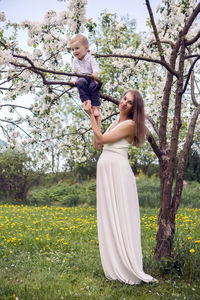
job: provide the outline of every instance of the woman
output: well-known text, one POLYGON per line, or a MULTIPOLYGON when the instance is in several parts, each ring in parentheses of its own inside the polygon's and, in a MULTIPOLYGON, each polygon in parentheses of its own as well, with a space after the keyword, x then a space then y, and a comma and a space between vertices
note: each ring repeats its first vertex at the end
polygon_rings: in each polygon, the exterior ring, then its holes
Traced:
POLYGON ((96 122, 92 110, 85 105, 84 109, 89 114, 94 135, 94 143, 96 148, 103 146, 103 151, 99 159, 97 167, 97 212, 98 234, 101 260, 105 275, 109 280, 118 280, 130 284, 138 284, 142 281, 147 282, 157 281, 153 277, 143 272, 141 243, 140 230, 140 221, 139 208, 135 178, 128 161, 128 149, 132 141, 136 147, 142 146, 145 134, 144 113, 144 107, 143 100, 139 92, 135 90, 128 90, 122 97, 119 106, 120 113, 118 121, 114 122, 103 135, 96 122))

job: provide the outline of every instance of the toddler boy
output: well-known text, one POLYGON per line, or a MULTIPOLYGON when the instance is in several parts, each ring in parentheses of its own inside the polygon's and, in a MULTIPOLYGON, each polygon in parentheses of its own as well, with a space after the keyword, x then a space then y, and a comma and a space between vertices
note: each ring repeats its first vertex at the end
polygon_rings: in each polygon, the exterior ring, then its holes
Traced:
POLYGON ((100 103, 99 87, 97 82, 98 76, 100 69, 98 64, 94 57, 88 53, 89 45, 87 38, 81 34, 77 34, 75 37, 70 40, 70 47, 74 56, 72 67, 72 72, 79 74, 85 74, 92 75, 94 79, 79 77, 73 77, 73 81, 77 86, 79 93, 81 101, 84 102, 86 101, 86 105, 89 107, 91 106, 94 112, 94 116, 98 118, 100 115, 99 109, 100 103))

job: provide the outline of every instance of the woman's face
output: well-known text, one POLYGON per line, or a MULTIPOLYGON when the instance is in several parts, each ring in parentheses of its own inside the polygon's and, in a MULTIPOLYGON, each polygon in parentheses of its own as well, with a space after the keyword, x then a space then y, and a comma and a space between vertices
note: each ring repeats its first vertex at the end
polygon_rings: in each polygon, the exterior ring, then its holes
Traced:
POLYGON ((120 102, 119 107, 120 111, 122 111, 128 115, 133 111, 134 101, 134 97, 132 93, 128 92, 123 96, 123 97, 120 102))

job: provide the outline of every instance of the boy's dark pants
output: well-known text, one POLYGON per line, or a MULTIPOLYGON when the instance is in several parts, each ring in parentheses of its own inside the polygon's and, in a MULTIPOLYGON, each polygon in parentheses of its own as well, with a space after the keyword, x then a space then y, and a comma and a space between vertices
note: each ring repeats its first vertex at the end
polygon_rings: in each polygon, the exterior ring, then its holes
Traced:
POLYGON ((79 93, 81 101, 83 102, 86 100, 91 100, 91 105, 94 106, 100 106, 100 98, 98 82, 97 84, 93 79, 87 78, 78 78, 76 82, 76 83, 79 93))

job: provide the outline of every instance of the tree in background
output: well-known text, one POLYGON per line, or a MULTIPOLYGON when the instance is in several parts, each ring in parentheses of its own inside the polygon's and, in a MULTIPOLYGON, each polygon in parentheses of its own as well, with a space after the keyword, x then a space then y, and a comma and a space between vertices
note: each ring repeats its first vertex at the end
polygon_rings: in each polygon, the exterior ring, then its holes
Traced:
POLYGON ((33 161, 25 152, 21 152, 15 149, 11 149, 7 148, 0 151, 0 190, 3 197, 4 198, 9 200, 13 199, 17 202, 22 202, 26 201, 27 194, 31 186, 32 186, 38 183, 40 176, 44 171, 40 172, 36 162, 33 161), (37 171, 35 168, 37 165, 37 171))
MULTIPOLYGON (((138 39, 133 34, 127 38, 124 33, 129 23, 121 19, 115 27, 109 16, 105 14, 103 19, 105 28, 104 34, 99 34, 96 41, 97 55, 103 67, 103 74, 106 81, 102 90, 101 98, 107 101, 102 105, 102 113, 106 120, 113 117, 111 103, 117 104, 122 91, 134 86, 141 90, 145 98, 148 124, 147 138, 158 159, 160 167, 160 210, 158 222, 157 243, 155 251, 156 257, 159 261, 163 257, 172 257, 172 245, 175 228, 175 218, 180 202, 183 184, 184 168, 187 157, 195 136, 195 127, 199 125, 198 118, 200 111, 200 105, 197 99, 199 78, 199 45, 200 33, 197 18, 200 12, 200 2, 193 0, 163 0, 158 8, 159 20, 155 22, 149 0, 145 0, 149 15, 149 32, 138 39), (175 190, 171 190, 175 179, 175 190), (175 172, 178 159, 177 171, 175 172)), ((41 120, 40 116, 49 120, 50 112, 53 106, 57 107, 58 112, 57 129, 60 125, 59 116, 62 110, 60 104, 65 95, 69 100, 78 96, 71 81, 72 75, 70 66, 65 59, 69 56, 67 48, 68 42, 73 33, 83 30, 84 24, 92 34, 96 33, 96 25, 90 20, 87 24, 84 15, 86 0, 69 1, 68 10, 57 16, 55 12, 51 11, 46 14, 44 21, 40 23, 36 22, 24 21, 20 26, 16 24, 8 24, 15 30, 21 27, 28 29, 28 43, 33 49, 32 53, 25 52, 17 46, 15 35, 8 39, 1 32, 1 87, 5 93, 5 101, 9 99, 14 101, 16 97, 30 92, 36 94, 43 89, 43 96, 38 99, 39 105, 33 105, 32 109, 37 115, 38 132, 35 138, 39 142, 41 120)), ((87 117, 78 122, 70 125, 66 143, 70 146, 70 151, 83 159, 88 155, 91 148, 90 141, 87 148, 81 146, 91 137, 87 117), (68 135, 72 128, 77 135, 68 135), (75 136, 76 136, 76 143, 72 143, 75 136)), ((61 149, 68 148, 61 144, 61 149)), ((51 135, 48 142, 51 143, 51 135)), ((51 129, 50 122, 48 126, 51 129)))
POLYGON ((200 158, 199 147, 199 143, 195 143, 191 149, 190 148, 189 154, 186 161, 184 171, 184 179, 187 180, 194 180, 200 182, 200 158))

